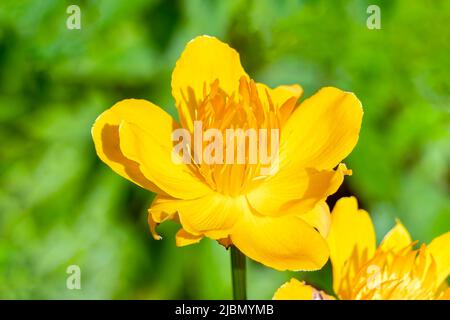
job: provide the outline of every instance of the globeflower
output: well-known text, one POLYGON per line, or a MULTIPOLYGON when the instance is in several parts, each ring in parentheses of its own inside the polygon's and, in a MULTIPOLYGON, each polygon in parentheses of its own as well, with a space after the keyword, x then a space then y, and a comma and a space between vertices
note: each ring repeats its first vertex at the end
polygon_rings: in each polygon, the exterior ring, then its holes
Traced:
POLYGON ((196 243, 205 237, 219 241, 222 245, 236 247, 247 256, 267 266, 280 270, 317 270, 326 263, 329 253, 325 238, 329 223, 329 212, 324 200, 338 189, 346 175, 351 173, 341 162, 352 150, 357 142, 363 114, 361 104, 354 94, 331 87, 323 88, 300 104, 298 101, 303 91, 299 85, 283 85, 272 89, 251 79, 243 69, 238 52, 214 37, 200 36, 189 42, 177 62, 172 74, 172 92, 178 112, 178 120, 174 119, 162 109, 149 101, 137 99, 122 100, 101 114, 93 125, 92 134, 98 156, 118 174, 157 195, 149 210, 148 219, 153 238, 161 239, 156 230, 157 225, 167 220, 179 221, 181 228, 176 236, 176 244, 180 246, 196 243), (230 129, 235 129, 235 135, 227 136, 230 129), (195 142, 185 140, 187 133, 195 142), (253 144, 252 137, 260 140, 253 144), (199 141, 197 132, 203 137, 199 141))
MULTIPOLYGON (((429 245, 422 244, 415 250, 416 242, 412 241, 409 233, 400 221, 387 233, 380 245, 376 249, 374 229, 370 217, 366 211, 359 209, 355 197, 340 198, 332 212, 330 229, 328 237, 333 274, 333 288, 337 298, 348 300, 385 300, 389 299, 398 300, 450 299, 450 290, 445 283, 450 271, 450 231, 434 239, 429 245)), ((293 278, 279 288, 273 298, 289 300, 300 299, 335 299, 329 295, 293 278)))

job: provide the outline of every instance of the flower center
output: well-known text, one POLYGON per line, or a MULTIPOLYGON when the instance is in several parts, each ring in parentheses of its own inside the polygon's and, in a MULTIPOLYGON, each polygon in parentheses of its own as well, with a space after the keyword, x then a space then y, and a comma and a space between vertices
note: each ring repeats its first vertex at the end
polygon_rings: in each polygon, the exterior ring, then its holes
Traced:
POLYGON ((380 299, 384 300, 391 299, 397 300, 434 299, 436 294, 437 289, 435 280, 436 276, 436 271, 434 261, 428 261, 425 252, 425 244, 418 250, 411 250, 409 246, 396 253, 391 251, 385 252, 378 250, 373 258, 363 265, 353 278, 353 283, 349 283, 349 291, 342 294, 344 299, 365 299, 376 300, 380 299))
POLYGON ((295 104, 294 99, 289 99, 281 105, 277 105, 272 101, 269 90, 242 76, 240 80, 238 93, 230 95, 222 90, 218 80, 209 85, 209 91, 205 83, 202 97, 196 97, 192 89, 188 88, 183 97, 185 104, 179 107, 180 121, 183 127, 188 130, 193 137, 194 142, 190 149, 191 166, 194 172, 203 178, 212 189, 225 195, 236 196, 246 193, 277 170, 280 134, 280 130, 285 120, 295 104))

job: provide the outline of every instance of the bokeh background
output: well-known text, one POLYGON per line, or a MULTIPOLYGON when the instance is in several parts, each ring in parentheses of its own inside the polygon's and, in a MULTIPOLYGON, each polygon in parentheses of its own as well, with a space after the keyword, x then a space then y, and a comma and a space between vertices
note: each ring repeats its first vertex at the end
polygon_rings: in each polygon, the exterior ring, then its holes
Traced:
MULTIPOLYGON (((229 253, 213 241, 205 240, 198 245, 177 249, 173 239, 178 226, 168 222, 159 228, 164 241, 153 241, 147 227, 146 210, 154 196, 116 175, 96 157, 90 135, 91 126, 98 115, 121 99, 133 97, 151 100, 175 115, 174 102, 170 94, 170 75, 176 60, 187 41, 200 34, 214 35, 229 43, 240 52, 243 65, 256 80, 273 85, 299 83, 304 87, 306 98, 323 86, 330 85, 355 92, 363 103, 365 114, 359 144, 346 162, 355 174, 347 179, 337 196, 355 194, 373 218, 379 240, 394 224, 395 218, 401 219, 415 239, 426 242, 450 229, 449 165, 450 161, 450 58, 450 1, 440 1, 282 1, 274 0, 232 1, 96 0, 87 1, 1 0, 0 9, 0 298, 79 299, 231 298, 229 253), (82 30, 68 30, 66 8, 71 4, 80 5, 82 15, 82 30), (369 30, 366 26, 368 4, 378 4, 381 9, 381 30, 369 30), (72 264, 80 265, 82 290, 68 290, 66 268, 72 264)), ((248 266, 248 289, 250 298, 271 298, 276 288, 293 275, 331 292, 330 265, 315 273, 276 272, 251 261, 248 266)))

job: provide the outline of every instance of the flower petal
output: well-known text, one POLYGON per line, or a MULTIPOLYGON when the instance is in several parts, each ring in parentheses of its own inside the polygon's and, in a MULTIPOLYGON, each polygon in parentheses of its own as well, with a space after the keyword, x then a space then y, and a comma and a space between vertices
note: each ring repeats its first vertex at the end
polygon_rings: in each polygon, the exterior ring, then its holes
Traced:
POLYGON ((437 283, 440 284, 449 276, 450 272, 450 231, 434 239, 429 245, 427 250, 433 257, 436 264, 437 274, 437 283))
POLYGON ((298 99, 302 96, 303 92, 304 92, 302 87, 301 86, 297 84, 292 84, 294 85, 281 85, 273 89, 270 89, 270 95, 271 97, 275 103, 279 103, 280 106, 289 99, 293 98, 298 99))
POLYGON ((150 209, 154 219, 156 222, 161 217, 161 213, 172 215, 178 212, 179 220, 185 231, 193 235, 199 236, 204 235, 214 239, 226 238, 230 234, 230 230, 238 219, 242 214, 242 203, 244 199, 227 197, 211 191, 209 194, 197 199, 187 200, 182 200, 161 196, 156 197, 150 209))
POLYGON ((302 282, 294 278, 287 282, 280 287, 275 293, 273 297, 274 300, 334 300, 334 297, 328 295, 323 292, 318 290, 313 287, 302 282))
POLYGON ((274 175, 266 179, 262 184, 251 191, 247 195, 248 200, 253 209, 264 215, 279 216, 291 213, 300 214, 305 213, 313 209, 316 204, 328 196, 336 192, 339 187, 342 183, 345 175, 350 173, 342 163, 337 170, 325 170, 319 171, 314 169, 282 168, 274 175), (295 212, 290 208, 295 206, 295 212))
POLYGON ((189 233, 185 230, 182 228, 177 232, 176 237, 176 246, 181 247, 197 243, 201 241, 203 237, 204 236, 193 235, 189 233))
POLYGON ((280 146, 280 156, 281 166, 287 163, 299 167, 312 167, 318 169, 332 169, 353 150, 358 140, 363 112, 360 102, 353 93, 345 92, 336 88, 327 87, 322 89, 299 105, 287 121, 286 125, 282 128, 280 146))
MULTIPOLYGON (((330 210, 326 202, 322 202, 317 204, 314 208, 306 213, 297 216, 318 230, 323 237, 327 237, 331 223, 331 219, 330 210)), ((294 209, 295 211, 295 206, 294 209)))
POLYGON ((169 129, 174 125, 171 117, 160 108, 153 104, 145 100, 133 99, 126 99, 117 103, 112 107, 101 114, 96 120, 92 128, 92 135, 98 157, 118 174, 127 179, 148 190, 158 193, 165 193, 142 174, 138 163, 127 158, 120 149, 119 126, 122 121, 130 121, 138 124, 143 127, 153 128, 157 122, 161 132, 169 129))
POLYGON ((339 199, 331 213, 331 225, 327 240, 328 242, 333 272, 333 287, 335 292, 339 294, 339 286, 343 277, 342 270, 345 264, 356 250, 356 253, 361 260, 365 260, 372 257, 375 251, 376 245, 375 233, 371 219, 367 212, 358 208, 356 197, 346 197, 339 199))
POLYGON ((313 300, 313 297, 315 289, 311 286, 304 283, 294 278, 293 278, 288 282, 284 283, 275 293, 273 297, 274 300, 313 300))
POLYGON ((383 240, 380 245, 381 249, 386 252, 390 250, 397 252, 403 249, 412 243, 411 236, 407 230, 399 220, 396 221, 396 226, 391 229, 385 236, 383 240))
POLYGON ((159 223, 154 220, 152 215, 149 213, 147 219, 149 226, 151 234, 154 240, 160 240, 163 238, 157 233, 156 228, 157 227, 159 223))
POLYGON ((437 300, 450 300, 450 287, 447 287, 437 298, 437 300))
POLYGON ((202 99, 212 83, 219 79, 219 87, 229 95, 238 92, 239 84, 239 79, 243 76, 248 77, 241 64, 238 52, 216 38, 209 36, 199 36, 189 42, 177 62, 172 75, 172 94, 175 100, 183 126, 190 126, 192 122, 193 110, 186 103, 185 98, 189 97, 193 94, 197 100, 202 99))
MULTIPOLYGON (((178 216, 177 218, 176 212, 171 212, 169 213, 163 210, 155 210, 151 211, 151 207, 148 211, 147 219, 151 234, 155 241, 156 240, 160 240, 163 238, 156 232, 156 227, 160 224, 165 221, 170 220, 178 221, 178 216)), ((165 195, 157 195, 154 200, 154 203, 159 201, 163 198, 169 196, 165 195)))
POLYGON ((259 215, 248 207, 245 215, 238 221, 233 229, 230 237, 234 245, 246 255, 254 260, 277 270, 316 270, 321 268, 326 262, 328 258, 328 248, 325 239, 312 227, 301 219, 295 216, 271 217, 259 215))
POLYGON ((273 105, 281 114, 281 124, 284 124, 291 114, 294 109, 297 105, 297 102, 303 94, 303 88, 297 84, 289 85, 282 85, 277 87, 273 89, 269 87, 262 83, 257 83, 256 87, 258 91, 258 95, 262 102, 267 106, 273 105))
POLYGON ((176 206, 176 201, 182 201, 166 195, 156 195, 149 209, 148 208, 149 219, 149 225, 155 224, 159 224, 167 220, 174 219, 177 213, 176 206), (152 222, 150 222, 150 219, 152 219, 152 222))
POLYGON ((154 123, 152 127, 143 128, 134 123, 128 122, 122 122, 119 129, 120 143, 120 149, 127 158, 139 163, 139 168, 146 178, 154 183, 166 193, 176 198, 183 199, 191 199, 200 197, 209 193, 211 190, 206 184, 201 181, 199 175, 184 163, 175 163, 172 159, 173 144, 171 138, 172 130, 168 127, 158 122, 158 119, 154 118, 154 123))

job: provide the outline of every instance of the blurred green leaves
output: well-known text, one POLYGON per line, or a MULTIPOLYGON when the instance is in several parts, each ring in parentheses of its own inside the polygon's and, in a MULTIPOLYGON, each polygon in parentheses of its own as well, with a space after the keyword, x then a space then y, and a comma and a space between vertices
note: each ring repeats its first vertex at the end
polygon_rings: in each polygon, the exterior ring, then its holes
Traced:
MULTIPOLYGON (((170 73, 185 43, 197 35, 210 33, 230 43, 240 52, 244 67, 259 81, 271 84, 301 83, 308 97, 323 86, 332 85, 355 93, 363 103, 365 115, 359 144, 346 162, 354 172, 343 189, 359 198, 362 206, 372 214, 379 238, 400 218, 416 239, 427 242, 450 228, 449 165, 450 161, 449 96, 450 2, 375 1, 381 8, 382 30, 368 30, 365 25, 369 1, 242 1, 143 1, 98 0, 94 1, 25 1, 3 0, 0 11, 0 298, 231 298, 228 252, 212 241, 204 240, 197 246, 176 249, 174 242, 176 224, 160 227, 165 240, 156 242, 151 239, 146 225, 146 210, 153 196, 116 175, 97 159, 90 136, 90 127, 99 114, 119 100, 131 97, 151 100, 175 115, 170 89, 170 73), (81 266, 82 291, 71 291, 66 288, 66 269, 71 263, 81 266), (82 12, 82 30, 66 30, 66 7, 78 3, 82 12)), ((330 289, 330 266, 317 273, 280 273, 250 262, 249 298, 270 298, 277 287, 291 276, 304 277, 317 286, 330 289)))

